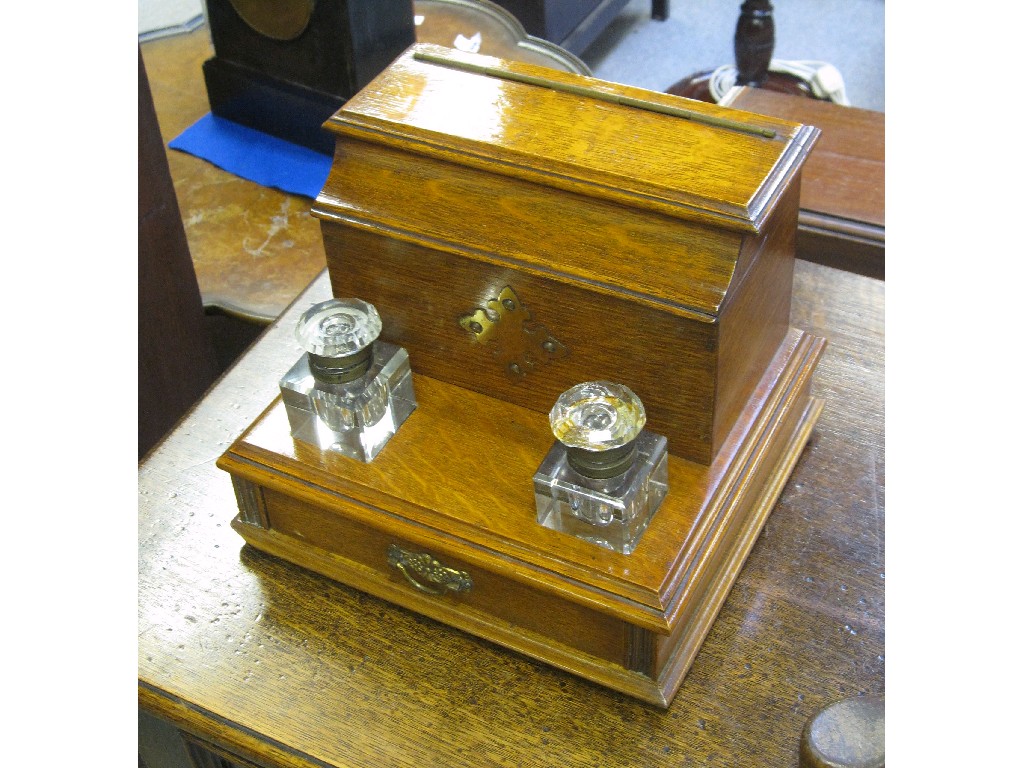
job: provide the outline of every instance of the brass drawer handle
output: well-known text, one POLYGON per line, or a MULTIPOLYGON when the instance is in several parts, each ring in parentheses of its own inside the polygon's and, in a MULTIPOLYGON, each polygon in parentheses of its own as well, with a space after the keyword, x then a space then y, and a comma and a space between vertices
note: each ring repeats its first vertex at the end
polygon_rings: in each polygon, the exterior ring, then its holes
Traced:
POLYGON ((446 567, 427 553, 414 553, 403 549, 397 545, 390 544, 387 555, 388 563, 398 569, 412 586, 418 590, 433 595, 444 595, 446 591, 459 592, 468 592, 473 586, 472 580, 466 572, 446 567), (422 580, 434 586, 422 583, 417 577, 422 580))

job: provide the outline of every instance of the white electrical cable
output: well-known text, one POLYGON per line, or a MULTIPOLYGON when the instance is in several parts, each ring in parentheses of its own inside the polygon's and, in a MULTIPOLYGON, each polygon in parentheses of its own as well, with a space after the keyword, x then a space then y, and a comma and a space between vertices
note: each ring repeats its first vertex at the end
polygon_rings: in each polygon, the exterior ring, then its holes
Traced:
MULTIPOLYGON (((845 106, 850 105, 845 89, 845 84, 841 74, 832 64, 821 61, 788 61, 772 59, 768 71, 792 75, 806 82, 815 96, 845 106)), ((716 103, 721 101, 727 91, 735 84, 738 69, 733 65, 724 65, 714 70, 709 79, 710 94, 716 103)))

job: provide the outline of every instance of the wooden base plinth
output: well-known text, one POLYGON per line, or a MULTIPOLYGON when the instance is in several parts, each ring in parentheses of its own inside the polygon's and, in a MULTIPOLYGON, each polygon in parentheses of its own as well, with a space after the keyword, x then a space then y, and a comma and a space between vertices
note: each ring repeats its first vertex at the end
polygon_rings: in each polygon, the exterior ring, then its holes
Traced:
POLYGON ((622 555, 536 524, 531 477, 552 442, 546 415, 417 375, 415 381, 418 408, 373 463, 365 464, 319 450, 291 439, 284 407, 277 399, 217 463, 232 475, 241 512, 231 524, 249 545, 330 578, 642 700, 664 707, 671 702, 794 466, 823 405, 809 394, 811 377, 824 348, 825 340, 791 329, 726 442, 710 467, 669 456, 669 493, 632 555, 622 555), (418 586, 393 564, 396 550, 433 559, 433 570, 460 575, 461 591, 438 589, 420 579, 418 586))
POLYGON ((333 156, 335 142, 334 136, 322 128, 324 122, 345 103, 345 99, 251 70, 243 66, 214 57, 205 62, 203 68, 211 111, 214 115, 313 150, 328 156, 333 156))

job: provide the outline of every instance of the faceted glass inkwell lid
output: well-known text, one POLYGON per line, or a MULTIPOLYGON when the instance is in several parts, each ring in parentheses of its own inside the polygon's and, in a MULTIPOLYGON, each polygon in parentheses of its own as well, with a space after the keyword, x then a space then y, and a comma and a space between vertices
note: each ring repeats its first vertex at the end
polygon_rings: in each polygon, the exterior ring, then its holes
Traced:
POLYGON ((631 465, 635 449, 634 442, 646 423, 646 415, 641 400, 626 386, 605 381, 580 383, 561 394, 549 414, 550 423, 554 436, 566 447, 569 464, 578 472, 588 477, 605 478, 621 474, 631 465))
POLYGON ((578 384, 560 395, 550 413, 549 418, 554 436, 567 447, 581 448, 592 451, 604 451, 623 446, 634 440, 642 430, 646 422, 645 410, 639 398, 626 386, 604 381, 596 381, 578 384))
POLYGON ((351 299, 332 299, 313 305, 299 319, 296 329, 296 337, 306 351, 319 357, 342 358, 355 354, 372 344, 380 334, 382 327, 380 316, 374 306, 362 300, 351 299))

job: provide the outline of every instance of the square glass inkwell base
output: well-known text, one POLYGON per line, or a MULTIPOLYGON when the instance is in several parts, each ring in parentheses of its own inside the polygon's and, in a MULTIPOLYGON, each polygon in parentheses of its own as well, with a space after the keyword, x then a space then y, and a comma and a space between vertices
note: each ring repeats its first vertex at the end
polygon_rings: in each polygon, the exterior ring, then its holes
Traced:
POLYGON ((357 300, 334 299, 314 306, 301 317, 296 332, 307 351, 280 381, 280 388, 293 437, 324 450, 335 451, 367 463, 375 458, 416 407, 409 356, 404 348, 375 339, 381 330, 380 320, 373 306, 357 300))
POLYGON ((560 443, 554 444, 534 476, 534 483, 538 522, 545 527, 560 531, 625 554, 632 553, 654 513, 667 493, 667 440, 662 436, 645 431, 636 438, 636 462, 625 474, 603 481, 585 477, 569 466, 566 447, 560 443))
POLYGON ((606 382, 589 382, 572 388, 560 397, 550 415, 553 432, 557 438, 533 477, 538 524, 565 533, 624 554, 631 554, 668 491, 667 438, 642 429, 646 416, 639 400, 627 387, 606 382))

